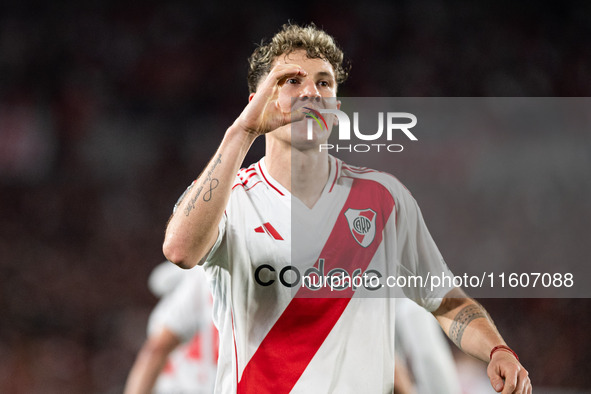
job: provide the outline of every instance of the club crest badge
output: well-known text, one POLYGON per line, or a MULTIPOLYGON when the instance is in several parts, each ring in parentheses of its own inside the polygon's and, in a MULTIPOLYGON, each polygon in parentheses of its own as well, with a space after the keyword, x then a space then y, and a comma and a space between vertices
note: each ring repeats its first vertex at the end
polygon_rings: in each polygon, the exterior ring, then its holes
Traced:
POLYGON ((349 208, 345 213, 345 216, 348 222, 351 233, 356 241, 364 248, 368 247, 374 240, 376 228, 376 212, 371 209, 358 210, 349 208))

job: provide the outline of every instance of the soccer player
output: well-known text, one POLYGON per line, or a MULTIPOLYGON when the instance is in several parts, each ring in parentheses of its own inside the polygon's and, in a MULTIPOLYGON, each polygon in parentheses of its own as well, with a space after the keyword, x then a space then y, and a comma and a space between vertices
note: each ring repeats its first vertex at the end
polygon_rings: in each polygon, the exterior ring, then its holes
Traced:
MULTIPOLYGON (((329 291, 322 283, 301 286, 302 275, 322 279, 328 273, 402 275, 450 274, 424 223, 415 200, 399 181, 390 175, 348 165, 318 149, 319 144, 326 143, 335 119, 327 115, 325 127, 314 126, 311 137, 307 133, 308 115, 322 108, 337 109, 337 88, 347 77, 342 53, 331 36, 314 26, 285 25, 268 43, 257 48, 249 60, 249 103, 227 131, 209 164, 178 201, 167 226, 163 250, 168 259, 185 269, 202 264, 210 279, 214 301, 214 319, 221 335, 216 392, 263 393, 312 392, 365 393, 392 392, 394 376, 394 299, 390 297, 363 297, 374 285, 329 291), (239 169, 254 139, 265 135, 266 156, 248 168, 239 169)), ((529 375, 512 350, 508 348, 483 307, 465 295, 461 289, 441 287, 429 292, 425 287, 407 288, 404 293, 433 314, 449 337, 463 351, 488 363, 488 373, 494 390, 505 393, 531 393, 529 375)))
POLYGON ((213 392, 216 372, 218 341, 218 335, 212 321, 212 305, 205 274, 201 268, 188 271, 183 271, 169 262, 164 262, 155 268, 149 278, 149 289, 161 299, 152 312, 148 324, 148 338, 144 343, 129 374, 125 389, 125 394, 146 394, 150 393, 161 394, 173 393, 184 394, 208 394, 213 392))
MULTIPOLYGON (((462 391, 458 373, 452 353, 442 331, 432 315, 407 298, 396 298, 396 351, 403 359, 408 361, 416 387, 417 392, 421 394, 456 394, 462 391)), ((395 368, 398 369, 398 361, 395 368)))

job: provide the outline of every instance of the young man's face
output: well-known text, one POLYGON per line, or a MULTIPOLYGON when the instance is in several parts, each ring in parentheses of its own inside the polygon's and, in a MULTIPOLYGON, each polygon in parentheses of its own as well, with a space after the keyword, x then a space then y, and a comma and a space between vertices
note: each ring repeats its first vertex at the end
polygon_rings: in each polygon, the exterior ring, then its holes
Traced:
MULTIPOLYGON (((337 85, 334 70, 330 63, 322 59, 314 58, 308 58, 304 50, 298 50, 289 54, 277 57, 273 64, 297 64, 307 72, 306 76, 299 76, 287 78, 279 83, 280 88, 278 100, 279 105, 284 112, 291 112, 295 110, 315 113, 304 107, 316 110, 324 108, 330 108, 334 109, 339 107, 336 99, 337 85)), ((326 142, 330 134, 335 117, 329 114, 322 115, 326 123, 325 125, 321 118, 319 122, 312 118, 306 118, 281 128, 272 133, 278 138, 289 140, 292 146, 297 149, 318 149, 318 144, 326 142), (312 122, 312 140, 308 135, 308 122, 312 122)))

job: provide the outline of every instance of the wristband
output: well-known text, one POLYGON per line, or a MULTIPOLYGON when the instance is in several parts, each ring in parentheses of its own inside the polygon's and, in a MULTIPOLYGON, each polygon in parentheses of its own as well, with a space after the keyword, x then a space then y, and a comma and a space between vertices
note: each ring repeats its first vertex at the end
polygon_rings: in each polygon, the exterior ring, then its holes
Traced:
POLYGON ((491 361, 493 355, 496 351, 501 350, 506 351, 512 353, 515 358, 519 361, 519 357, 517 355, 512 349, 507 346, 503 345, 497 345, 499 346, 495 346, 491 351, 490 356, 491 361))

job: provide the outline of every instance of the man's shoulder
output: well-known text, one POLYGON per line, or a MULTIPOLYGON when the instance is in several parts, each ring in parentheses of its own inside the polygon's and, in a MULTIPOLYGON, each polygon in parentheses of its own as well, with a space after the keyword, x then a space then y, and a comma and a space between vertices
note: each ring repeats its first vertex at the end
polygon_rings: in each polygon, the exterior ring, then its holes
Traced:
POLYGON ((410 194, 409 190, 404 185, 400 180, 390 173, 362 166, 356 166, 340 161, 341 172, 340 176, 344 178, 361 179, 376 182, 378 183, 395 195, 402 194, 410 194))
POLYGON ((255 186, 261 183, 263 180, 258 167, 260 164, 257 162, 247 167, 242 168, 237 172, 232 189, 233 191, 237 188, 241 189, 245 191, 249 191, 255 186))

